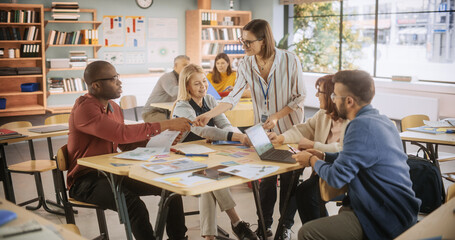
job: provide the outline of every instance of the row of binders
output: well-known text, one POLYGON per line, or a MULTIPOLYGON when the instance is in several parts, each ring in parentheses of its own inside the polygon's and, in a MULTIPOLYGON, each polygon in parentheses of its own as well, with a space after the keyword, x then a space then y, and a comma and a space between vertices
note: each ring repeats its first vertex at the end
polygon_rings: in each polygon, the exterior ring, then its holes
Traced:
POLYGON ((0 40, 26 40, 31 41, 40 39, 39 38, 39 30, 40 29, 35 26, 31 26, 31 27, 22 28, 10 27, 4 27, 0 28, 0 40))
POLYGON ((240 38, 242 33, 240 28, 229 28, 231 29, 223 28, 219 29, 209 28, 205 28, 207 29, 202 29, 201 36, 202 40, 232 40, 236 41, 240 38))
POLYGON ((70 45, 78 44, 93 45, 97 45, 99 44, 98 35, 98 30, 94 29, 85 29, 81 30, 72 32, 63 32, 55 30, 50 31, 49 33, 48 40, 48 44, 51 45, 57 45, 72 44, 70 45))
POLYGON ((71 78, 55 77, 51 77, 53 78, 48 78, 47 83, 48 81, 48 91, 51 93, 72 92, 85 91, 88 89, 86 84, 85 81, 80 78, 71 78))
POLYGON ((202 51, 203 55, 215 55, 223 52, 227 54, 243 54, 245 53, 241 44, 227 44, 209 43, 205 43, 202 48, 202 51))
POLYGON ((0 22, 7 23, 39 23, 40 21, 40 13, 35 11, 29 10, 12 10, 8 11, 4 10, 0 10, 0 22))
POLYGON ((78 2, 53 2, 52 5, 52 13, 53 11, 52 18, 55 20, 70 20, 77 21, 80 16, 80 15, 76 13, 80 12, 78 2))
POLYGON ((20 57, 39 57, 40 55, 40 45, 38 44, 21 44, 20 57))

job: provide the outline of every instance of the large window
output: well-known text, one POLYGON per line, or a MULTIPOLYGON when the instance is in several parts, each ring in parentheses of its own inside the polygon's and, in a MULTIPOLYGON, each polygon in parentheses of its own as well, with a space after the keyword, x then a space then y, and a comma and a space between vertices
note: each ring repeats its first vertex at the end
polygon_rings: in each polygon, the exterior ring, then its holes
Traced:
POLYGON ((288 21, 293 21, 294 30, 292 38, 292 48, 302 61, 304 71, 312 72, 333 73, 339 70, 352 69, 361 69, 367 71, 376 77, 384 77, 389 78, 395 75, 416 76, 419 80, 446 82, 455 83, 455 31, 454 26, 455 0, 345 0, 340 2, 336 1, 294 5, 294 16, 288 21))

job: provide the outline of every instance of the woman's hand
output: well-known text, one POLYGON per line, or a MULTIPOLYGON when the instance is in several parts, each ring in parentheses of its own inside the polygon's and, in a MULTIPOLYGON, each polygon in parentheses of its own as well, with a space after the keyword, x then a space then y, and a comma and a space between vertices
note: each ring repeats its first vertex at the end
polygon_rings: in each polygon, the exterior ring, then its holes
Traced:
POLYGON ((271 141, 274 144, 278 144, 282 145, 284 142, 284 136, 282 135, 278 135, 274 132, 267 132, 268 137, 271 141))
POLYGON ((247 135, 246 134, 242 134, 239 138, 239 140, 242 144, 243 145, 249 147, 252 145, 247 135))
POLYGON ((194 119, 193 124, 195 126, 203 127, 209 122, 212 117, 210 114, 210 112, 207 112, 198 116, 194 119))
POLYGON ((303 150, 310 149, 314 148, 314 141, 312 141, 304 137, 304 138, 301 139, 298 145, 299 150, 303 150))
POLYGON ((268 118, 263 125, 263 128, 267 130, 271 129, 275 127, 277 122, 279 119, 277 115, 275 114, 271 114, 268 118))

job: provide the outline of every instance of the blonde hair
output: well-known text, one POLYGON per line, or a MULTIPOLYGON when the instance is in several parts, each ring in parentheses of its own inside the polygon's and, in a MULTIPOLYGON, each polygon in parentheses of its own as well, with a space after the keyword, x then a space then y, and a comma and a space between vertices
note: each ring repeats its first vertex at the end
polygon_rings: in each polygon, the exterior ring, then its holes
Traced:
POLYGON ((198 65, 194 64, 190 64, 186 66, 185 66, 179 75, 179 88, 177 100, 178 101, 182 100, 187 101, 191 99, 191 95, 187 89, 187 85, 192 76, 199 73, 204 75, 205 76, 203 69, 198 65))

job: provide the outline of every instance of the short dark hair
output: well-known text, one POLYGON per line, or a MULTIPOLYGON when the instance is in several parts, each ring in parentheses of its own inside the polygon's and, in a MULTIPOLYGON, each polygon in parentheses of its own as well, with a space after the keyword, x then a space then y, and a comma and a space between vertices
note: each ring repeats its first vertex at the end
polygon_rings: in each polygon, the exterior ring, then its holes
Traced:
POLYGON ((95 77, 103 68, 109 67, 113 67, 114 66, 110 63, 106 61, 100 60, 96 61, 95 61, 87 65, 84 71, 84 81, 89 85, 94 81, 96 80, 95 77))
POLYGON ((326 75, 317 79, 315 86, 318 90, 321 85, 323 85, 323 88, 321 89, 324 93, 324 99, 326 103, 326 114, 330 115, 331 118, 336 122, 339 118, 338 111, 336 110, 336 106, 334 102, 331 99, 331 94, 333 93, 334 89, 334 84, 332 80, 334 75, 332 74, 330 75, 326 75))
POLYGON ((174 58, 174 65, 175 65, 177 60, 182 59, 187 59, 185 60, 190 61, 190 58, 188 56, 184 55, 178 55, 178 56, 174 58))
POLYGON ((260 51, 261 58, 267 59, 271 57, 274 53, 275 49, 275 42, 273 36, 272 30, 269 24, 266 20, 260 19, 254 19, 245 25, 243 28, 244 31, 248 31, 254 34, 254 36, 258 39, 262 39, 264 42, 264 48, 260 51))
POLYGON ((230 76, 232 72, 232 70, 229 57, 228 56, 226 53, 219 53, 216 57, 214 63, 214 64, 212 72, 212 81, 215 83, 220 83, 222 79, 221 78, 221 74, 218 70, 216 66, 216 62, 220 59, 224 59, 227 63, 228 65, 227 70, 226 72, 228 76, 230 76))
POLYGON ((370 74, 364 71, 360 70, 344 70, 336 73, 334 76, 332 81, 335 83, 340 83, 344 85, 354 96, 353 96, 360 105, 372 103, 371 102, 375 94, 375 88, 374 81, 370 74))

